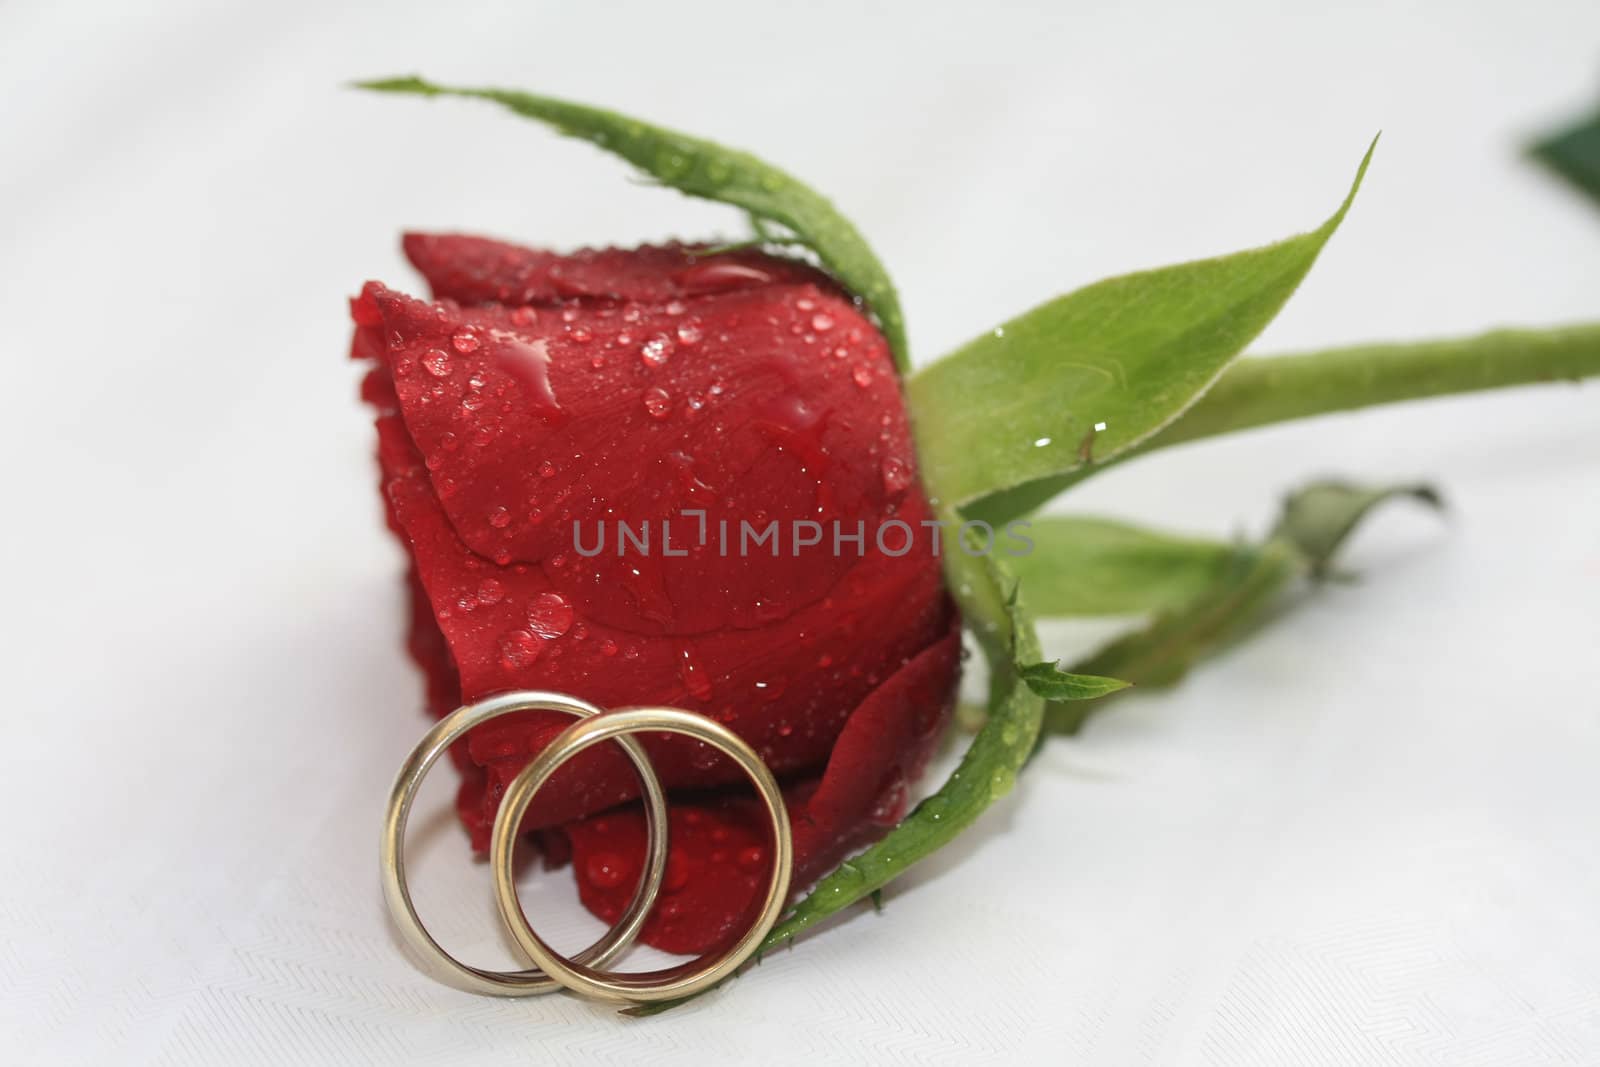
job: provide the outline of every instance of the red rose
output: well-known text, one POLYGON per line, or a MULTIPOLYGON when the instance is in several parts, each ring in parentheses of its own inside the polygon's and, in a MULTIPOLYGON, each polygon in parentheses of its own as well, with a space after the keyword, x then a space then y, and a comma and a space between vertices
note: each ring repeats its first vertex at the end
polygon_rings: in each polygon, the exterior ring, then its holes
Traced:
MULTIPOLYGON (((390 524, 412 556, 411 652, 426 672, 433 714, 500 690, 561 690, 605 706, 667 703, 722 720, 758 749, 786 787, 794 831, 799 887, 896 822, 952 704, 959 659, 959 618, 943 587, 897 379, 883 338, 836 283, 807 265, 748 250, 703 256, 679 245, 556 255, 474 238, 407 236, 404 249, 435 291, 429 304, 369 283, 352 305, 355 356, 375 361, 362 392, 378 411, 379 455, 390 524), (780 555, 763 542, 740 554, 741 522, 759 532, 778 522, 780 555), (651 532, 649 553, 632 541, 618 554, 617 520, 651 532), (816 522, 824 540, 794 554, 794 522, 816 522)), ((652 736, 643 741, 674 800, 668 882, 643 940, 670 951, 703 952, 737 929, 765 870, 764 820, 731 764, 684 737, 652 736)), ((632 893, 643 851, 642 816, 619 805, 638 795, 632 766, 609 746, 574 758, 541 793, 527 821, 552 858, 570 847, 585 906, 613 919, 632 893)), ((464 774, 459 811, 480 850, 506 783, 571 720, 551 713, 486 723, 454 755, 464 774)))

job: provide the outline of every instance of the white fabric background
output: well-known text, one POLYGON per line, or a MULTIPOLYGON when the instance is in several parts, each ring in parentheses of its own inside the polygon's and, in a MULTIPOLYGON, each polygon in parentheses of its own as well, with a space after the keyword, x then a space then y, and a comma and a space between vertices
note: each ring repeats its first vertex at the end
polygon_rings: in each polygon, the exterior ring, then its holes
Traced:
MULTIPOLYGON (((1070 505, 1216 533, 1263 527, 1281 491, 1313 474, 1437 479, 1455 504, 1447 522, 1396 508, 1354 544, 1362 584, 1334 589, 1170 695, 1140 695, 1044 757, 971 834, 891 891, 884 914, 856 913, 717 995, 645 1023, 566 997, 499 1003, 438 986, 398 954, 375 883, 377 818, 391 772, 420 729, 418 681, 400 652, 399 554, 381 528, 367 415, 357 404, 343 297, 369 277, 413 285, 395 244, 402 226, 474 230, 560 246, 736 231, 736 215, 628 182, 619 164, 482 106, 367 97, 337 89, 345 78, 422 70, 441 79, 519 85, 611 105, 757 150, 827 190, 870 235, 901 285, 916 351, 926 359, 1031 303, 1110 273, 1245 247, 1312 227, 1336 204, 1373 132, 1385 137, 1351 218, 1257 351, 1593 318, 1600 309, 1600 214, 1517 156, 1519 140, 1595 100, 1600 10, 1594 3, 1281 4, 793 5, 408 4, 76 5, 10 0, 0 10, 0 308, 3 312, 4 634, 11 724, 0 747, 0 1034, 11 1062, 398 1062, 1039 1061, 1113 1063, 1591 1063, 1600 1061, 1600 778, 1600 448, 1594 388, 1558 387, 1317 421, 1163 455, 1089 483, 1070 505)), ((487 962, 509 956, 492 929, 487 878, 448 819, 442 781, 419 815, 419 903, 450 945, 487 962)), ((567 877, 530 876, 530 908, 571 947, 595 926, 577 912, 567 877)), ((1078 626, 1051 631, 1060 652, 1089 638, 1078 626)))

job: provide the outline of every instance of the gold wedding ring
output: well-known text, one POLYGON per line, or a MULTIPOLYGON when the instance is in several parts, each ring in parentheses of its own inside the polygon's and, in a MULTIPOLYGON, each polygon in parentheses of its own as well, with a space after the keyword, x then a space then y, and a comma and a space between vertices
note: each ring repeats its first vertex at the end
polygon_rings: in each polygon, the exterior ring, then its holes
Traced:
MULTIPOLYGON (((585 719, 602 714, 599 707, 566 695, 548 692, 517 692, 498 695, 458 709, 438 721, 421 739, 400 769, 392 789, 384 821, 380 855, 382 883, 389 910, 405 942, 451 984, 471 992, 499 996, 527 996, 553 992, 562 985, 540 971, 498 972, 462 963, 439 946, 423 924, 412 902, 404 868, 404 833, 413 800, 423 778, 441 754, 471 728, 495 718, 517 712, 541 710, 563 712, 585 719)), ((573 958, 603 965, 628 947, 637 935, 657 897, 665 869, 667 853, 667 824, 665 796, 645 750, 630 738, 618 738, 640 775, 645 799, 648 863, 629 907, 603 937, 573 958)))
POLYGON ((754 953, 777 920, 786 899, 793 871, 793 835, 779 786, 757 752, 727 727, 700 714, 669 707, 631 707, 606 711, 570 696, 549 692, 505 693, 458 709, 435 724, 411 752, 395 781, 384 822, 380 863, 386 900, 404 941, 453 984, 469 991, 500 996, 527 996, 565 987, 585 996, 612 1001, 649 1002, 685 997, 709 988, 736 970, 754 953), (766 893, 754 923, 734 945, 716 954, 657 971, 625 974, 600 970, 633 942, 659 895, 668 855, 668 825, 664 793, 646 752, 630 735, 641 732, 674 733, 689 736, 726 754, 752 779, 771 819, 773 858, 766 893), (514 940, 537 969, 514 972, 491 971, 462 963, 443 950, 425 929, 411 900, 404 871, 404 830, 418 785, 441 753, 473 727, 504 714, 533 710, 559 711, 579 717, 539 753, 510 784, 496 814, 489 850, 499 911, 514 940), (616 741, 626 751, 641 777, 647 822, 647 863, 629 907, 600 941, 569 958, 552 950, 532 928, 518 900, 512 857, 523 819, 537 792, 566 760, 605 741, 616 741))
POLYGON ((546 974, 576 992, 599 999, 647 1002, 686 997, 709 988, 736 970, 756 950, 783 908, 792 874, 794 841, 778 783, 754 749, 721 723, 675 707, 632 707, 611 710, 573 724, 555 738, 511 783, 496 815, 490 855, 501 916, 521 948, 546 974), (766 895, 757 919, 736 944, 720 953, 657 971, 627 974, 601 971, 575 958, 570 961, 552 950, 529 925, 517 897, 512 860, 517 830, 533 797, 563 762, 595 744, 643 731, 684 734, 726 753, 752 779, 772 821, 774 857, 766 895))

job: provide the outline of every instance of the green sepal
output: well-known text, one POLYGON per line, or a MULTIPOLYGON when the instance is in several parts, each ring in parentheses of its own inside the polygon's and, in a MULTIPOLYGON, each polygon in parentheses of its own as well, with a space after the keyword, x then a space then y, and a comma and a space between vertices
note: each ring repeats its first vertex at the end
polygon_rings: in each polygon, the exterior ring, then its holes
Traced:
POLYGON ((1127 688, 1131 683, 1118 678, 1062 671, 1058 660, 1017 666, 1018 674, 1034 693, 1053 702, 1091 700, 1127 688))
POLYGON ((789 229, 847 289, 863 300, 879 321, 902 375, 910 368, 904 322, 897 295, 888 274, 859 231, 825 197, 786 172, 748 153, 604 109, 509 89, 444 87, 413 75, 356 82, 354 87, 381 92, 476 98, 496 102, 518 114, 544 122, 565 135, 585 140, 630 162, 661 183, 687 195, 737 206, 754 218, 775 222, 789 229))

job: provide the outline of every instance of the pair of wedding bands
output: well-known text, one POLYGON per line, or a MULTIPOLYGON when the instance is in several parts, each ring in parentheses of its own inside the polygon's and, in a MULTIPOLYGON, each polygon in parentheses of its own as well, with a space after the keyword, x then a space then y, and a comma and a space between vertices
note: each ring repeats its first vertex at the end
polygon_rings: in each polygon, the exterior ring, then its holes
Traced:
POLYGON ((498 996, 531 996, 566 988, 594 998, 635 1002, 661 1001, 693 995, 721 981, 749 958, 775 923, 787 894, 793 866, 792 832, 778 785, 757 752, 725 726, 693 712, 665 707, 635 707, 606 710, 564 694, 526 691, 498 695, 458 709, 438 721, 413 750, 396 777, 385 816, 381 849, 382 878, 388 907, 405 941, 451 983, 469 991, 498 996), (753 926, 730 949, 676 966, 651 972, 621 973, 600 970, 634 941, 660 893, 669 849, 665 795, 647 754, 629 735, 646 731, 683 734, 710 745, 732 758, 754 782, 772 823, 774 859, 763 905, 753 926), (443 950, 424 927, 411 900, 404 869, 404 831, 420 781, 443 752, 471 728, 500 716, 524 711, 557 711, 577 717, 511 783, 497 812, 492 834, 490 857, 499 912, 513 939, 537 969, 501 973, 464 964, 443 950), (642 784, 647 827, 647 861, 632 901, 611 928, 594 944, 568 959, 553 950, 534 931, 522 909, 514 880, 513 851, 526 812, 534 797, 559 766, 584 749, 614 739, 634 763, 642 784))

